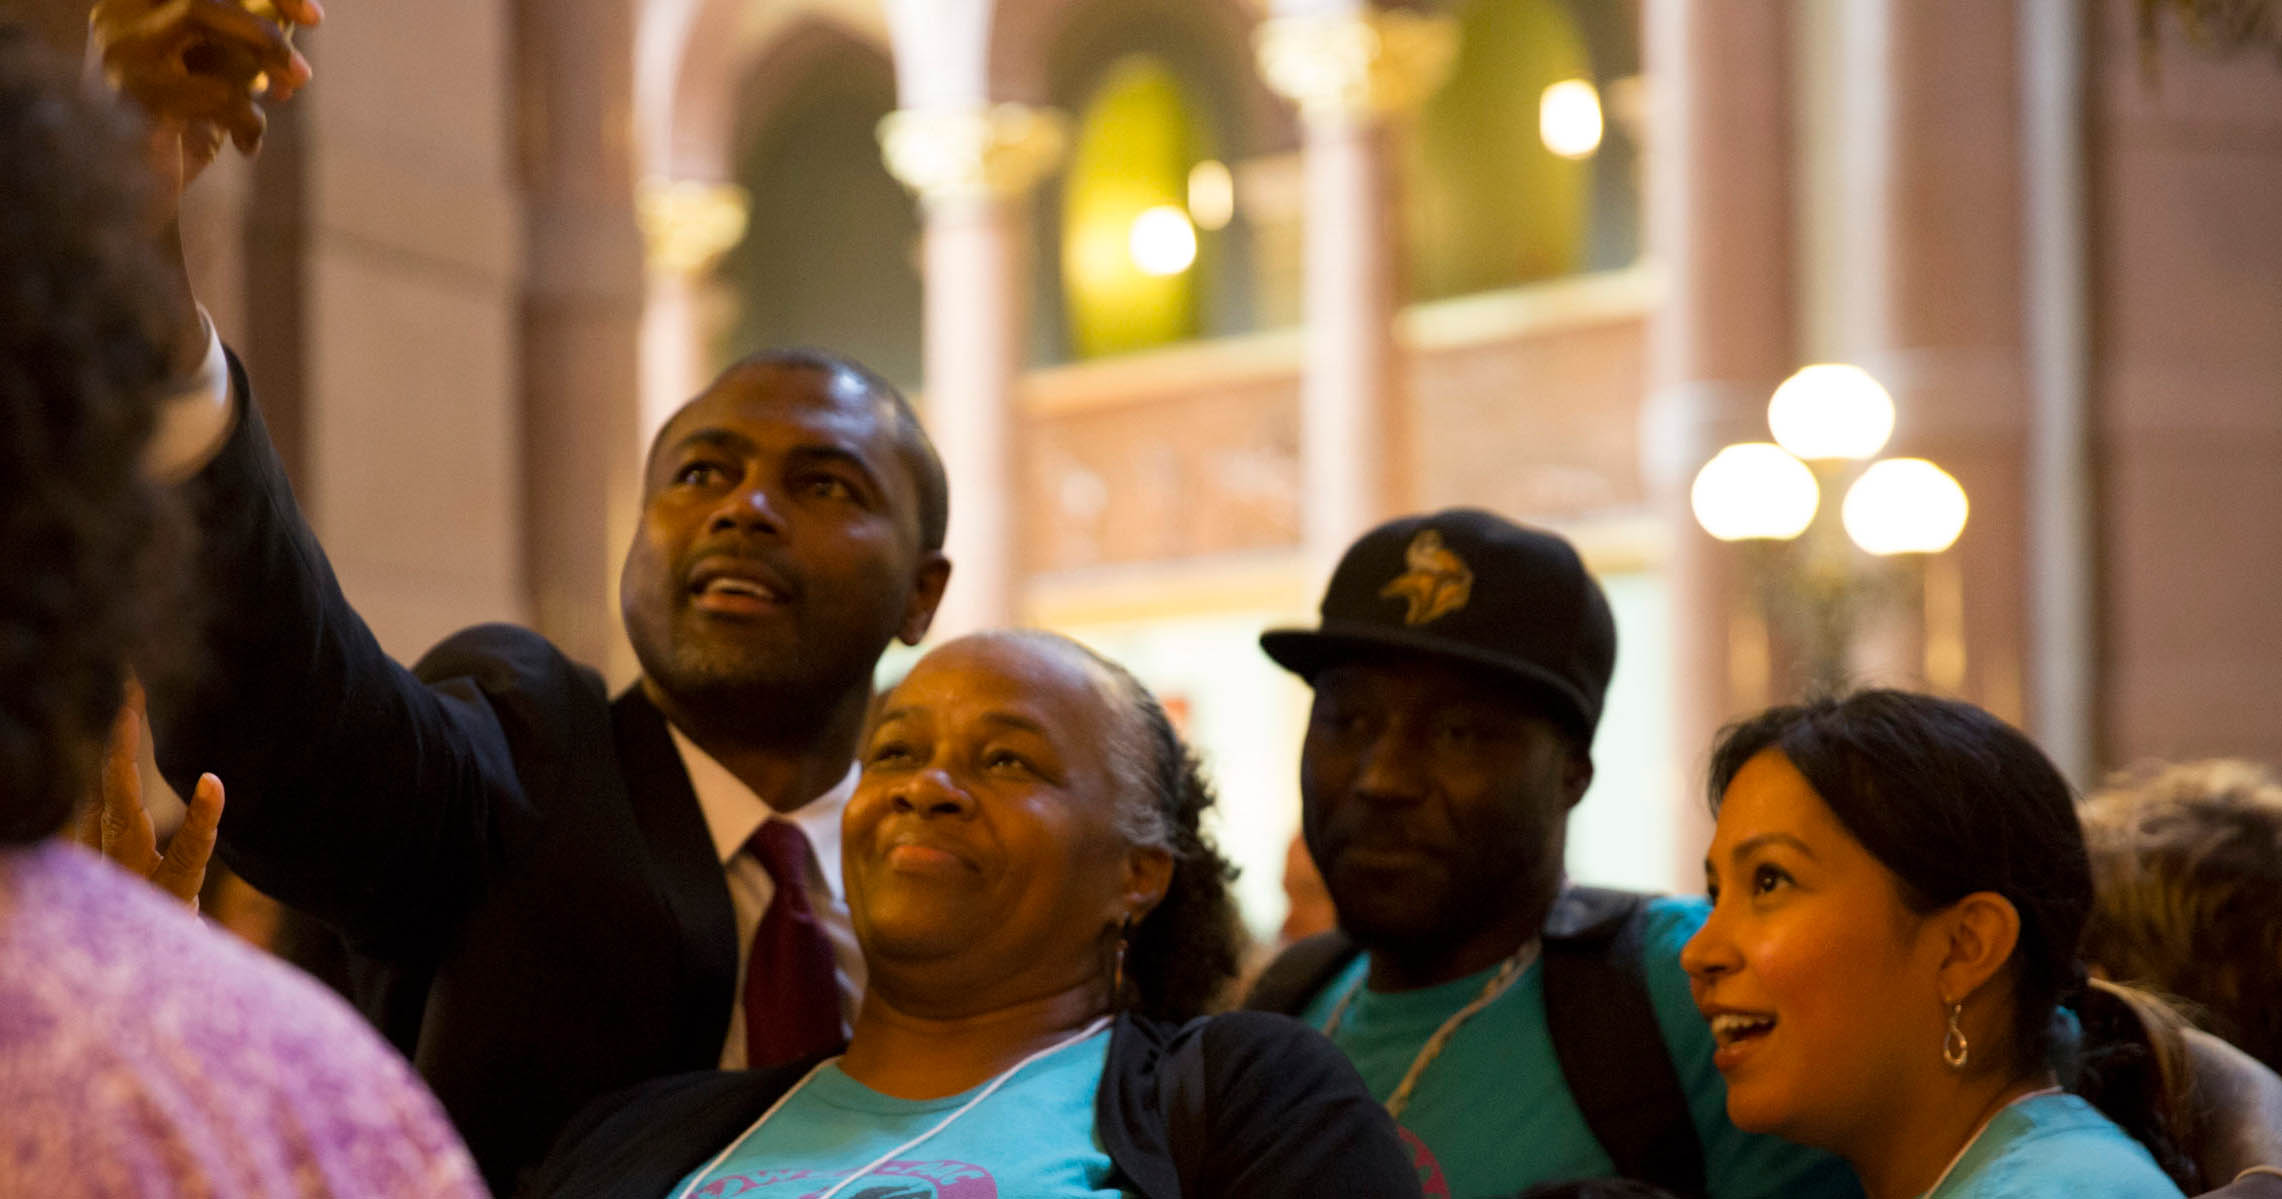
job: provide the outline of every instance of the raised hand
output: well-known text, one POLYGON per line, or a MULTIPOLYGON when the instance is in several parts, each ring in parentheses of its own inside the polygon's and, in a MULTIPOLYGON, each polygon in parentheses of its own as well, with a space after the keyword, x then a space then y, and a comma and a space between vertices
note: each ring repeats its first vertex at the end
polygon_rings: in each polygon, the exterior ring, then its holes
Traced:
POLYGON ((82 824, 81 839, 122 867, 194 907, 214 849, 225 796, 219 779, 210 773, 201 776, 190 799, 187 816, 163 853, 157 846, 154 826, 144 806, 138 760, 146 704, 141 687, 131 681, 106 749, 101 775, 100 800, 90 820, 82 824))
POLYGON ((312 0, 97 0, 90 14, 90 43, 109 85, 142 108, 153 123, 152 164, 176 195, 217 155, 224 133, 248 155, 257 149, 267 125, 261 102, 285 100, 311 77, 309 63, 291 46, 285 25, 313 25, 322 20, 322 8, 312 0))

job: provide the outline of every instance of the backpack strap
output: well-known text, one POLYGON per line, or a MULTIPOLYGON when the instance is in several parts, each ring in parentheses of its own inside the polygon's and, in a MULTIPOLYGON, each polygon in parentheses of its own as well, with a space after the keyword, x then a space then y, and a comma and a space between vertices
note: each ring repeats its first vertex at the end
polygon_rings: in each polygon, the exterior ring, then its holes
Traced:
POLYGON ((1344 933, 1335 929, 1297 941, 1276 956, 1256 980, 1241 1006, 1250 1009, 1276 1012, 1298 1018, 1311 1000, 1362 952, 1361 947, 1344 933))
POLYGON ((1703 1150, 1679 1076, 1670 1058, 1647 989, 1643 960, 1645 894, 1574 886, 1563 890, 1548 921, 1543 946, 1543 983, 1549 1033, 1564 1079, 1592 1134, 1610 1156, 1620 1176, 1657 1185, 1685 1199, 1706 1194, 1703 1150))

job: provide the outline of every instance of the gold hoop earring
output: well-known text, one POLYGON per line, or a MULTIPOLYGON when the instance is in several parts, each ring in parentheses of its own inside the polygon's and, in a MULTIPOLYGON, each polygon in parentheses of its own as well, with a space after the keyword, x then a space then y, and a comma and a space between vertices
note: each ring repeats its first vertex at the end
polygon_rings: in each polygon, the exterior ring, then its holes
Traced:
POLYGON ((1950 1005, 1946 1031, 1942 1046, 1942 1056, 1944 1061, 1952 1070, 1961 1071, 1966 1067, 1970 1059, 1970 1045, 1961 1027, 1962 1001, 1950 1005))

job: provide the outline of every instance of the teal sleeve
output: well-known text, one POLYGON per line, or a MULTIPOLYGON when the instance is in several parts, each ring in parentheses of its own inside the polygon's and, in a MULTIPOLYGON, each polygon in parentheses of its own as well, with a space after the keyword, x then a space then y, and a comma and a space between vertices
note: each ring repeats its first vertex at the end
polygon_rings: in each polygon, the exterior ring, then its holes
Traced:
POLYGON ((1712 1199, 1858 1199, 1863 1194, 1850 1168, 1835 1156, 1769 1136, 1742 1132, 1728 1121, 1724 1081, 1711 1061, 1714 1047, 1707 1023, 1694 1004, 1687 976, 1680 966, 1680 950, 1710 914, 1707 903, 1697 896, 1652 899, 1644 916, 1643 970, 1659 1027, 1686 1095, 1705 1151, 1707 1188, 1712 1199))

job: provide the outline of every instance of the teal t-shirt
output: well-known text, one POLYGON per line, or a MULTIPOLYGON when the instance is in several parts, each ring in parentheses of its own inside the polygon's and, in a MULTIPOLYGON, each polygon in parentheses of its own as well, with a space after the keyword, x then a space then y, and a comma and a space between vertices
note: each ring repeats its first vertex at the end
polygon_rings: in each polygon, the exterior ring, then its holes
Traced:
POLYGON ((2005 1107, 1990 1122, 1926 1199, 2163 1199, 2183 1194, 2138 1142, 2078 1096, 2064 1093, 2029 1097, 2005 1107))
MULTIPOLYGON (((1095 1133, 1095 1104, 1110 1035, 1106 1030, 1029 1064, 971 1111, 920 1144, 845 1186, 839 1199, 1118 1199, 1126 1193, 1111 1184, 1115 1168, 1095 1133)), ((835 1063, 825 1067, 723 1161, 707 1170, 694 1194, 706 1198, 792 1199, 819 1194, 887 1152, 932 1128, 982 1088, 939 1099, 918 1101, 888 1097, 852 1079, 835 1063)), ((680 1196, 699 1175, 693 1173, 672 1192, 680 1196)))
MULTIPOLYGON (((1399 1123, 1429 1198, 1501 1199, 1538 1182, 1614 1176, 1615 1165, 1592 1135, 1567 1089, 1547 1031, 1541 965, 1533 964, 1500 997, 1465 1023, 1423 1074, 1399 1123)), ((1644 968, 1652 1005, 1705 1148, 1707 1185, 1712 1199, 1851 1199, 1862 1194, 1849 1167, 1835 1157, 1774 1138, 1740 1132, 1726 1118, 1724 1082, 1711 1063, 1714 1045, 1677 960, 1681 948, 1709 914, 1701 899, 1661 898, 1649 901, 1643 919, 1644 968)), ((1445 1019, 1474 999, 1496 969, 1432 988, 1381 995, 1361 985, 1369 964, 1365 954, 1310 1002, 1301 1017, 1321 1029, 1341 996, 1356 991, 1332 1038, 1350 1057, 1374 1095, 1383 1101, 1391 1094, 1426 1041, 1445 1019)))

